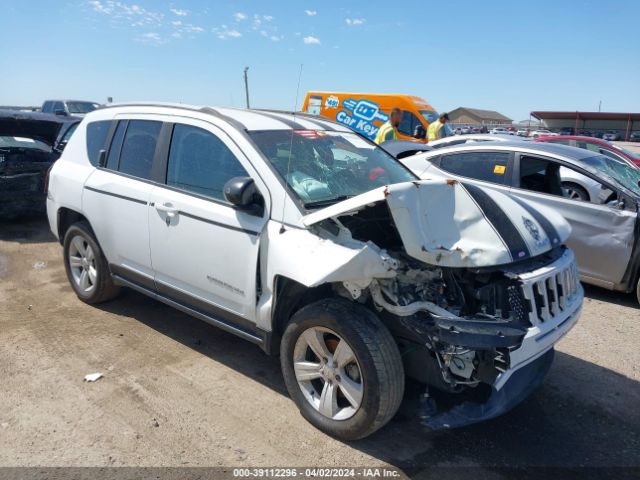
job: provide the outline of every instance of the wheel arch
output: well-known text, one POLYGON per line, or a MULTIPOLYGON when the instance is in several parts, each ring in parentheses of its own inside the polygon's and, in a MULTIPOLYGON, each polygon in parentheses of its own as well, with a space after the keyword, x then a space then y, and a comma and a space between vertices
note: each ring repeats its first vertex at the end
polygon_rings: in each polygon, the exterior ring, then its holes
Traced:
POLYGON ((308 287, 290 278, 278 274, 274 279, 273 287, 274 297, 274 307, 271 321, 272 327, 272 337, 269 343, 268 353, 275 354, 279 352, 282 335, 292 315, 305 305, 324 298, 337 297, 330 283, 326 283, 313 287, 308 287))
POLYGON ((65 234, 69 227, 75 223, 82 221, 87 223, 95 238, 95 233, 87 217, 76 210, 65 207, 60 207, 57 212, 57 230, 59 242, 62 246, 65 234))

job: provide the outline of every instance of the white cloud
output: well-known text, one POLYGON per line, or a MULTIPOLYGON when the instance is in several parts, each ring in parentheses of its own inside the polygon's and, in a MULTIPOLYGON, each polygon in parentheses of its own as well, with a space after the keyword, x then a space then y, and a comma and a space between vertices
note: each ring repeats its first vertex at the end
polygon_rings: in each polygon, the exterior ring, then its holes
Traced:
POLYGON ((320 42, 319 38, 310 35, 303 38, 303 42, 308 45, 316 44, 320 44, 320 42))
POLYGON ((238 31, 233 29, 229 29, 224 25, 220 28, 214 28, 213 31, 219 39, 224 40, 228 38, 239 38, 243 34, 238 31))
POLYGON ((268 22, 272 21, 274 18, 273 16, 269 15, 263 15, 263 19, 268 22))
POLYGON ((187 11, 182 9, 177 9, 174 8, 170 9, 170 11, 177 16, 181 16, 181 17, 189 15, 187 11))
POLYGON ((278 42, 283 38, 275 35, 272 35, 270 38, 271 41, 276 42, 278 42))
POLYGON ((159 33, 155 32, 150 32, 139 35, 136 39, 141 42, 152 45, 160 45, 166 42, 159 33))
POLYGON ((315 16, 317 15, 317 11, 315 10, 305 10, 306 15, 311 16, 315 16))
POLYGON ((164 18, 164 14, 148 10, 135 4, 128 4, 120 1, 108 0, 103 1, 99 0, 92 0, 87 2, 94 12, 110 17, 112 24, 125 24, 133 27, 150 26, 160 26, 164 18))
POLYGON ((366 19, 362 18, 356 18, 350 19, 352 18, 349 18, 345 19, 346 24, 350 26, 356 26, 363 25, 366 21, 366 19))
POLYGON ((238 22, 239 22, 243 21, 247 19, 247 15, 246 14, 241 12, 238 12, 233 14, 234 19, 238 22))

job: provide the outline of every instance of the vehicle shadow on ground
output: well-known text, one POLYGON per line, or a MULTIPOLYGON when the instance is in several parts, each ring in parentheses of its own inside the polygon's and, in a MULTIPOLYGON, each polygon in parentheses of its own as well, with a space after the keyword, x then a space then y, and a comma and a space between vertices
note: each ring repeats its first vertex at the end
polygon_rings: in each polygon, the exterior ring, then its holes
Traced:
POLYGON ((585 294, 585 298, 619 305, 632 308, 640 308, 640 304, 638 302, 634 293, 626 293, 613 291, 583 283, 585 294))
POLYGON ((55 242, 56 239, 49 229, 48 221, 46 215, 40 214, 13 220, 0 220, 0 241, 10 241, 25 244, 36 243, 55 242))
MULTIPOLYGON (((515 409, 499 418, 465 428, 436 432, 427 431, 419 425, 417 410, 419 390, 416 385, 410 385, 399 412, 388 425, 368 438, 348 445, 413 474, 426 473, 435 466, 480 466, 484 469, 539 466, 558 468, 640 466, 640 415, 637 408, 640 403, 640 383, 614 372, 558 351, 552 370, 542 387, 515 409)), ((101 305, 104 310, 133 318, 178 342, 286 396, 287 392, 281 376, 278 357, 268 357, 256 346, 130 290, 125 290, 120 299, 101 305)), ((449 473, 450 478, 459 478, 458 474, 449 473)))

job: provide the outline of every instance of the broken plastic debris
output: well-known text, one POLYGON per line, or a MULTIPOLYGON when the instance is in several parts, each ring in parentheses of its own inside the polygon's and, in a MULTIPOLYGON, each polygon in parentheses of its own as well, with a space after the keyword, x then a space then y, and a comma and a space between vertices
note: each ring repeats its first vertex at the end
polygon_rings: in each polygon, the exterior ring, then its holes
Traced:
POLYGON ((84 380, 90 382, 94 382, 103 377, 103 374, 101 373, 92 373, 94 374, 89 374, 84 377, 84 380))
POLYGON ((47 263, 43 261, 39 261, 39 262, 34 263, 33 268, 36 269, 42 269, 46 268, 47 264, 47 263))

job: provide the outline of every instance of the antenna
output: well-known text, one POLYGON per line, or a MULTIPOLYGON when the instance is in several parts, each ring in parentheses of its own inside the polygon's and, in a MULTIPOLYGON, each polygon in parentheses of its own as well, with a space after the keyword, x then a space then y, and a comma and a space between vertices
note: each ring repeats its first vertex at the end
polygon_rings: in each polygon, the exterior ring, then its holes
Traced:
MULTIPOLYGON (((281 227, 279 233, 281 234, 285 232, 284 223, 284 217, 286 202, 286 194, 289 187, 288 180, 287 178, 289 174, 290 170, 290 166, 292 155, 292 148, 294 131, 292 127, 291 133, 289 155, 287 166, 287 170, 285 178, 285 183, 286 187, 284 191, 281 220, 281 227)), ((299 76, 297 86, 293 112, 293 120, 295 123, 295 116, 297 108, 299 92, 303 67, 303 64, 300 64, 299 76)))
POLYGON ((246 103, 246 108, 248 109, 250 108, 249 95, 248 77, 247 73, 249 69, 248 65, 244 70, 244 81, 245 85, 246 103))

